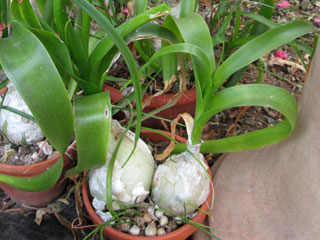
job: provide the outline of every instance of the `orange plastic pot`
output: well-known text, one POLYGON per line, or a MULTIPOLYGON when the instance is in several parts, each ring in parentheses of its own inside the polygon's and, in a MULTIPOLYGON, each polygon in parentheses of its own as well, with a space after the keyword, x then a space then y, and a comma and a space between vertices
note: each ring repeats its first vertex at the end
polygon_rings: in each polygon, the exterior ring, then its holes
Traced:
MULTIPOLYGON (((135 236, 121 232, 109 226, 106 227, 103 232, 107 237, 113 240, 139 240, 143 239, 150 240, 183 240, 187 238, 194 233, 198 229, 190 225, 186 224, 176 230, 171 232, 164 235, 151 237, 139 236, 135 236)), ((90 201, 89 196, 87 182, 82 183, 82 194, 85 206, 90 217, 95 224, 104 224, 103 220, 97 215, 90 201)), ((210 187, 210 192, 208 197, 201 207, 201 211, 198 212, 191 220, 198 223, 202 223, 206 217, 205 212, 208 212, 209 207, 212 203, 213 195, 213 189, 214 188, 210 187)), ((152 141, 156 142, 165 141, 169 139, 157 133, 146 130, 141 130, 141 133, 145 135, 152 141)), ((183 143, 187 141, 186 140, 176 135, 176 140, 183 143)), ((162 132, 169 136, 171 136, 171 133, 163 131, 162 132)), ((207 171, 209 172, 211 179, 211 171, 207 171)))
MULTIPOLYGON (((7 195, 19 205, 25 205, 35 207, 43 207, 47 205, 56 199, 57 199, 64 189, 66 184, 66 179, 64 179, 64 173, 70 168, 71 168, 77 156, 76 146, 75 141, 67 150, 66 154, 64 156, 64 162, 62 175, 58 181, 55 186, 47 190, 39 192, 31 192, 18 189, 4 183, 0 183, 0 187, 4 190, 7 195)), ((60 154, 54 157, 49 159, 42 162, 29 165, 24 165, 18 166, 12 165, 0 164, 0 174, 21 177, 32 177, 40 174, 44 172, 54 164, 60 158, 60 154)))
MULTIPOLYGON (((175 118, 181 113, 187 112, 192 115, 195 113, 196 97, 196 90, 197 89, 193 88, 184 93, 181 97, 176 104, 171 107, 157 113, 156 116, 171 120, 175 118)), ((173 98, 174 94, 165 94, 160 96, 154 97, 151 101, 149 105, 144 108, 143 112, 148 113, 165 105, 173 98)), ((107 85, 104 85, 103 90, 106 91, 108 90, 110 92, 110 96, 112 101, 117 101, 123 98, 123 96, 119 90, 111 87, 107 85)), ((160 120, 153 118, 149 118, 142 122, 143 126, 154 128, 164 128, 160 120)), ((151 95, 145 94, 143 98, 143 102, 151 95)))

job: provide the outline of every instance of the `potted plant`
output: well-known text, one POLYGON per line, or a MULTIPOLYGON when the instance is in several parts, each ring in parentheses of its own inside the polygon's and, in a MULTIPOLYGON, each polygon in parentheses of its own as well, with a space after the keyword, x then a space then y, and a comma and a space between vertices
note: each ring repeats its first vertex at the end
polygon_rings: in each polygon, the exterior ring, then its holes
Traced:
MULTIPOLYGON (((204 50, 207 54, 211 65, 216 64, 211 60, 215 58, 212 49, 221 50, 219 64, 230 54, 245 43, 277 25, 270 20, 273 13, 273 1, 267 0, 258 9, 258 14, 243 12, 241 2, 223 2, 219 4, 215 14, 210 23, 210 30, 200 14, 195 14, 198 5, 197 1, 181 1, 176 7, 178 10, 178 16, 168 15, 160 26, 154 26, 150 23, 145 25, 140 28, 132 35, 137 35, 132 39, 151 38, 158 38, 162 40, 162 46, 175 43, 191 43, 195 44, 204 50), (244 28, 239 31, 241 17, 246 17, 253 20, 252 24, 247 24, 244 28), (227 28, 233 17, 236 22, 236 29, 232 29, 227 32, 227 28), (210 31, 215 33, 211 36, 210 31), (231 36, 226 37, 227 34, 231 36)), ((145 92, 143 99, 144 105, 144 112, 148 113, 152 113, 163 119, 174 119, 179 113, 188 112, 193 115, 195 110, 196 94, 196 88, 186 90, 186 81, 194 85, 194 75, 190 65, 190 56, 182 53, 177 57, 176 53, 171 53, 164 56, 147 68, 144 74, 145 78, 154 81, 158 73, 162 73, 163 88, 153 96, 145 92), (179 84, 179 89, 176 94, 171 93, 167 93, 178 80, 179 84)), ((143 40, 133 41, 140 60, 148 61, 152 55, 153 49, 143 40)), ((247 65, 233 74, 225 85, 226 87, 234 86, 240 79, 247 68, 247 65)), ((162 128, 164 123, 152 118, 143 120, 143 126, 162 128)), ((107 85, 103 88, 110 90, 112 101, 118 101, 124 97, 120 92, 107 85)), ((118 78, 109 77, 112 82, 118 78)), ((118 79, 119 82, 125 79, 118 79)), ((120 91, 124 90, 123 86, 120 91)))
MULTIPOLYGON (((305 21, 297 21, 275 28, 261 35, 243 46, 218 67, 210 64, 214 59, 209 60, 208 54, 194 43, 179 43, 164 47, 152 56, 148 62, 140 69, 140 74, 158 58, 170 53, 182 52, 192 55, 193 66, 195 73, 197 99, 194 125, 189 123, 190 136, 188 153, 183 153, 186 149, 186 144, 180 144, 175 147, 175 153, 180 153, 173 162, 180 162, 187 156, 194 156, 198 159, 202 159, 200 152, 228 152, 260 147, 280 141, 289 135, 294 127, 296 114, 296 103, 292 96, 284 90, 271 86, 258 84, 234 87, 217 91, 225 80, 234 72, 275 48, 306 33, 313 31, 312 25, 305 21), (213 115, 230 107, 249 105, 267 106, 280 111, 287 119, 273 127, 234 137, 218 140, 206 141, 200 144, 202 131, 208 119, 213 115)), ((81 65, 87 67, 74 49, 74 59, 79 65, 68 72, 84 91, 86 95, 75 97, 73 103, 73 111, 61 77, 52 59, 67 59, 66 55, 53 54, 58 51, 52 51, 50 56, 48 52, 49 47, 38 39, 40 35, 46 37, 44 43, 51 39, 57 50, 59 45, 51 35, 42 33, 37 36, 18 22, 12 22, 13 31, 11 37, 0 40, 0 51, 6 50, 6 54, 0 56, 0 62, 10 79, 17 88, 32 112, 43 132, 60 153, 64 153, 74 129, 77 143, 78 157, 77 166, 66 173, 70 175, 92 168, 104 167, 107 157, 107 152, 113 147, 107 166, 108 170, 106 183, 108 187, 106 192, 107 204, 109 209, 116 218, 118 214, 113 210, 112 191, 112 179, 117 153, 130 126, 130 121, 126 130, 120 130, 121 134, 112 135, 111 108, 108 92, 100 92, 102 87, 101 79, 85 80, 87 69, 81 69, 81 65), (117 140, 108 142, 111 137, 117 140), (37 89, 43 90, 37 94, 37 89), (28 45, 23 44, 27 41, 28 45)), ((86 13, 92 17, 109 36, 108 44, 114 43, 120 50, 129 68, 135 90, 136 114, 135 135, 131 135, 131 145, 128 159, 121 160, 127 162, 138 147, 142 109, 142 100, 138 70, 132 56, 119 32, 114 29, 102 13, 85 0, 73 0, 86 13)), ((39 191, 53 186, 60 176, 62 163, 60 158, 52 167, 42 174, 32 178, 26 179, 0 175, 0 181, 9 183, 15 187, 22 188, 33 191, 39 191)), ((166 192, 175 192, 171 190, 163 188, 160 182, 160 178, 155 178, 154 185, 160 184, 158 191, 158 202, 160 207, 170 212, 170 208, 162 198, 166 192)), ((59 34, 69 37, 73 34, 68 21, 64 21, 65 28, 60 28, 59 34)), ((206 173, 202 170, 203 179, 208 181, 203 187, 207 187, 209 183, 206 173)), ((13 1, 16 7, 22 7, 18 1, 13 1)), ((180 208, 184 206, 188 199, 179 204, 180 208)), ((188 212, 198 206, 188 206, 188 212)), ((204 165, 196 162, 197 166, 205 169, 204 165)), ((162 173, 167 174, 175 165, 162 173)), ((196 158, 192 157, 191 163, 195 164, 196 158)), ((179 184, 185 184, 178 179, 179 184)))
MULTIPOLYGON (((44 10, 44 6, 39 5, 42 16, 35 12, 28 1, 12 1, 10 5, 11 14, 17 21, 11 23, 12 36, 1 39, 3 49, 10 48, 0 62, 12 83, 16 86, 22 97, 29 107, 41 129, 52 145, 63 155, 71 139, 74 129, 74 118, 70 100, 79 83, 87 94, 101 92, 100 84, 91 83, 83 69, 84 63, 89 62, 85 54, 84 46, 88 46, 90 37, 88 28, 82 28, 82 35, 86 37, 85 43, 79 42, 74 29, 67 20, 66 7, 66 2, 55 1, 52 10, 55 15, 54 24, 50 27, 47 14, 44 10), (81 53, 70 43, 73 39, 83 51, 81 53), (24 46, 24 41, 28 41, 32 46, 28 47, 24 46), (19 72, 15 72, 11 67, 18 66, 19 72), (54 28, 61 31, 59 36, 55 33, 54 28), (29 60, 38 56, 42 56, 35 61, 29 60), (23 75, 19 74, 23 69, 27 70, 23 75), (63 25, 67 26, 65 34, 63 25), (14 59, 13 63, 9 59, 14 59), (35 54, 36 50, 40 53, 35 54)), ((43 174, 34 173, 17 177, 18 173, 12 173, 13 169, 18 169, 12 166, 10 172, 5 170, 1 172, 1 181, 16 188, 31 191, 40 191, 45 190, 55 185, 61 175, 63 162, 61 158, 56 158, 40 170, 43 174)), ((167 9, 164 4, 139 16, 120 28, 124 35, 133 30, 138 26, 159 16, 167 9), (150 18, 149 14, 160 13, 150 18)), ((100 121, 105 120, 104 115, 105 105, 108 100, 108 93, 96 95, 98 101, 103 102, 99 110, 103 109, 101 112, 100 121)), ((107 49, 99 52, 106 55, 114 45, 108 36, 102 40, 107 49)), ((100 137, 105 141, 106 132, 94 135, 92 140, 100 137)), ((85 25, 90 22, 90 18, 83 17, 83 24, 85 25)), ((94 166, 100 160, 98 159, 90 164, 94 166)), ((87 71, 95 72, 94 66, 87 71)), ((50 7, 49 0, 46 4, 50 7)), ((95 122, 91 127, 96 127, 95 122)), ((78 140, 78 145, 82 142, 78 140)), ((27 165, 26 169, 31 168, 27 165)), ((78 146, 79 150, 83 148, 78 146)), ((83 141, 87 141, 86 137, 83 141)))
MULTIPOLYGON (((194 155, 200 154, 200 152, 211 152, 216 153, 237 151, 265 146, 280 141, 289 135, 294 128, 297 111, 297 107, 295 99, 286 90, 272 86, 260 84, 245 85, 232 87, 218 91, 225 80, 233 73, 277 47, 302 35, 314 31, 312 24, 306 21, 295 21, 290 23, 276 27, 262 34, 258 37, 250 41, 230 56, 227 60, 217 67, 211 65, 207 53, 202 50, 199 46, 189 43, 180 43, 171 45, 163 48, 153 55, 148 62, 140 70, 141 73, 158 58, 170 53, 182 52, 187 53, 193 56, 193 65, 196 77, 197 91, 197 102, 194 125, 189 126, 190 135, 188 149, 186 144, 179 144, 174 149, 174 153, 179 153, 186 151, 194 155), (287 118, 277 125, 264 129, 242 135, 223 139, 206 141, 201 142, 201 136, 203 128, 211 116, 226 109, 241 106, 263 106, 270 107, 279 111, 287 118)), ((156 202, 162 209, 171 210, 170 204, 176 197, 173 190, 170 187, 162 188, 160 182, 160 178, 169 178, 172 174, 169 166, 166 171, 161 170, 161 174, 156 171, 155 175, 153 195, 158 195, 156 202), (161 186, 157 190, 157 183, 161 186), (169 197, 165 194, 170 193, 169 197)), ((112 197, 110 181, 107 181, 104 191, 101 189, 102 196, 106 195, 108 210, 113 211, 112 197)), ((101 169, 102 172, 108 172, 107 179, 111 180, 115 159, 113 156, 108 164, 107 168, 101 169)), ((94 11, 83 3, 79 6, 89 9, 94 17, 94 11)), ((180 160, 175 159, 173 162, 178 165, 180 160)), ((186 154, 182 153, 177 159, 186 154)), ((114 216, 121 215, 121 212, 116 214, 114 216)))

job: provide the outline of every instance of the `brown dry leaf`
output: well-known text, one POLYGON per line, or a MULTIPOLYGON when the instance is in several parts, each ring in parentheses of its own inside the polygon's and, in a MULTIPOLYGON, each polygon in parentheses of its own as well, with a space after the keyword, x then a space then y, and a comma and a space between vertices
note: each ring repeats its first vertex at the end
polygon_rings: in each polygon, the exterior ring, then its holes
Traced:
POLYGON ((79 219, 82 220, 84 219, 83 206, 83 204, 81 196, 81 184, 77 184, 74 192, 75 197, 76 209, 77 214, 79 219))
MULTIPOLYGON (((169 146, 165 149, 163 153, 155 155, 155 160, 160 161, 164 160, 166 158, 170 155, 173 150, 175 146, 175 142, 171 140, 169 146)), ((171 128, 172 138, 175 139, 175 133, 176 125, 175 123, 171 123, 171 128)), ((177 122, 180 120, 181 116, 181 114, 180 114, 172 121, 177 122)))
POLYGON ((208 7, 212 10, 214 10, 214 9, 212 5, 209 1, 205 0, 200 0, 200 2, 208 7))
POLYGON ((176 76, 174 74, 169 80, 165 81, 164 82, 165 85, 163 90, 162 90, 147 98, 144 102, 142 108, 143 109, 151 103, 152 99, 156 97, 164 94, 168 92, 170 89, 172 85, 176 80, 176 76))
POLYGON ((218 136, 219 136, 217 132, 215 130, 211 129, 210 130, 202 135, 202 140, 211 140, 217 137, 218 136))
POLYGON ((230 127, 227 131, 226 136, 227 137, 234 136, 235 134, 236 126, 238 123, 243 114, 251 108, 251 106, 244 106, 246 107, 242 107, 240 112, 237 116, 235 121, 230 127))
POLYGON ((59 198, 57 201, 61 202, 67 205, 71 204, 70 203, 66 198, 59 198))
POLYGON ((269 64, 274 65, 285 66, 283 65, 291 66, 293 70, 296 69, 298 69, 304 72, 305 73, 306 73, 306 69, 301 65, 297 63, 287 60, 282 59, 275 57, 272 56, 269 62, 269 64))
MULTIPOLYGON (((179 114, 173 121, 175 121, 171 123, 171 130, 172 138, 175 139, 176 123, 173 123, 179 121, 181 117, 183 118, 185 122, 188 135, 188 137, 191 137, 191 134, 193 126, 193 120, 192 116, 188 113, 181 113, 183 114, 179 114)), ((159 161, 163 160, 169 156, 173 150, 175 146, 175 142, 174 141, 170 141, 170 143, 168 147, 166 148, 162 154, 157 154, 155 157, 156 160, 159 161)))

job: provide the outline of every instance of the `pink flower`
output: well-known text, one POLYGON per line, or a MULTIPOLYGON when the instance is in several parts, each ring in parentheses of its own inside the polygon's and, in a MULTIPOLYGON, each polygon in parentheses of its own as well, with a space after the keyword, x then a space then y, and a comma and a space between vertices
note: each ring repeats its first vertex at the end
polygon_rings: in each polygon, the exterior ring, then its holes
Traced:
POLYGON ((287 1, 283 1, 277 5, 281 8, 287 8, 291 6, 291 4, 287 1))
POLYGON ((320 23, 320 17, 315 17, 314 20, 315 23, 320 23))
POLYGON ((123 13, 126 14, 128 14, 129 11, 128 8, 124 8, 126 9, 123 9, 123 13))
POLYGON ((288 56, 286 52, 281 50, 276 50, 274 54, 275 57, 280 58, 285 60, 288 59, 288 56))

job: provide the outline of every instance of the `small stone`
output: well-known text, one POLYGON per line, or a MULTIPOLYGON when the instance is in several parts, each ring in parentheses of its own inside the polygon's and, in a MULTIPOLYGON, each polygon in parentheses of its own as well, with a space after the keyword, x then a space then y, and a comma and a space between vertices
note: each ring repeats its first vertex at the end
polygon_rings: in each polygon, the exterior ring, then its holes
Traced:
POLYGON ((143 218, 146 223, 150 223, 152 221, 152 217, 151 214, 147 213, 143 215, 143 218))
POLYGON ((169 226, 171 231, 175 231, 173 230, 177 229, 177 223, 175 221, 171 221, 168 223, 168 227, 169 226))
POLYGON ((37 144, 39 148, 42 148, 42 153, 43 153, 48 156, 52 154, 53 152, 53 148, 48 142, 42 141, 40 142, 37 143, 37 144))
POLYGON ((176 223, 176 224, 181 225, 182 223, 181 218, 179 217, 175 217, 174 219, 176 223))
POLYGON ((130 228, 130 225, 127 223, 122 223, 121 225, 120 223, 120 228, 122 232, 128 232, 130 228))
POLYGON ((129 229, 129 233, 132 235, 135 235, 136 236, 140 234, 140 230, 138 226, 134 225, 129 229))
POLYGON ((160 225, 160 226, 164 226, 168 224, 168 219, 164 214, 160 219, 159 221, 160 225))
POLYGON ((138 226, 140 226, 144 225, 146 221, 143 219, 145 218, 139 217, 136 219, 136 224, 137 222, 138 226))
POLYGON ((32 157, 33 161, 34 160, 37 158, 38 154, 37 152, 34 152, 31 157, 32 157))
POLYGON ((156 210, 155 212, 155 216, 159 219, 163 216, 163 212, 159 210, 156 210))
POLYGON ((149 223, 145 230, 145 236, 154 236, 158 233, 157 232, 156 226, 154 222, 150 222, 152 223, 149 223))
POLYGON ((165 232, 164 228, 160 228, 157 230, 157 234, 158 236, 166 234, 166 230, 165 232))
POLYGON ((25 155, 29 153, 30 151, 28 147, 29 146, 22 145, 20 146, 18 151, 20 155, 25 155))
POLYGON ((150 207, 149 208, 148 206, 147 211, 151 216, 154 216, 154 208, 150 207))

